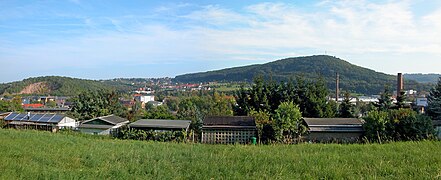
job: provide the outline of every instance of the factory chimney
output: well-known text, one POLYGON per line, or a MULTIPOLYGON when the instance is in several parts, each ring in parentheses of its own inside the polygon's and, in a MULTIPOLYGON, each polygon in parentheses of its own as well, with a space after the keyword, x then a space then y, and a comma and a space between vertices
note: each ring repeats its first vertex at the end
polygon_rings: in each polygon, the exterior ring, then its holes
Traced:
POLYGON ((336 100, 335 98, 336 102, 338 102, 340 90, 339 92, 339 73, 336 73, 336 91, 335 89, 336 93, 335 96, 336 94, 336 100))
POLYGON ((404 87, 404 82, 403 75, 402 73, 398 73, 397 78, 397 97, 400 96, 401 96, 401 92, 403 91, 404 87))

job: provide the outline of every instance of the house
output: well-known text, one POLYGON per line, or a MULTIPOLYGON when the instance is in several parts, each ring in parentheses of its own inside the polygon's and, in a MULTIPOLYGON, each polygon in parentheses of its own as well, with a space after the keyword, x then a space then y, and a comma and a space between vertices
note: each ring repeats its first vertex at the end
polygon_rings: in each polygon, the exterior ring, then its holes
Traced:
POLYGON ((363 125, 363 121, 359 119, 355 118, 304 118, 304 123, 308 129, 308 135, 306 136, 306 140, 316 142, 327 142, 331 141, 348 142, 352 142, 356 141, 360 139, 364 132, 362 125, 363 125))
POLYGON ((425 97, 417 97, 415 103, 417 108, 420 113, 425 113, 425 110, 428 105, 428 99, 425 97))
POLYGON ((256 136, 256 130, 257 130, 254 118, 245 116, 211 116, 207 117, 203 120, 202 131, 202 135, 201 139, 202 143, 218 144, 219 143, 223 144, 238 143, 242 143, 244 144, 249 143, 251 138, 256 136))
POLYGON ((29 108, 42 108, 45 106, 42 104, 23 104, 23 108, 26 108, 24 109, 29 108))
POLYGON ((139 94, 135 94, 134 96, 134 100, 138 102, 146 103, 150 101, 155 101, 155 96, 151 95, 145 95, 139 94))
POLYGON ((12 113, 4 118, 5 125, 10 128, 25 129, 32 129, 45 130, 55 132, 61 129, 74 129, 77 125, 77 121, 64 115, 58 114, 53 114, 31 113, 12 113))
POLYGON ((105 116, 99 117, 84 121, 79 125, 78 130, 83 133, 89 134, 108 135, 116 135, 116 133, 118 133, 120 127, 121 127, 128 124, 129 120, 113 115, 107 115, 109 116, 105 116))
POLYGON ((130 127, 128 128, 143 130, 168 131, 188 131, 191 121, 189 120, 168 120, 148 119, 142 119, 127 125, 130 127))

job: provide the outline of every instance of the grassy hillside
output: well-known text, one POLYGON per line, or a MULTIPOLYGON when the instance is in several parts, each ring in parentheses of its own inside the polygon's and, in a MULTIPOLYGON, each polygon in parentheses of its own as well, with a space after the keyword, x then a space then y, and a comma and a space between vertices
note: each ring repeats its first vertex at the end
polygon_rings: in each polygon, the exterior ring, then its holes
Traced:
POLYGON ((420 142, 404 142, 379 145, 380 144, 362 145, 312 144, 261 146, 185 144, 131 141, 114 140, 100 137, 58 134, 46 132, 22 131, 0 129, 0 148, 2 152, 0 156, 0 179, 153 179, 248 179, 433 179, 441 177, 441 142, 430 141, 420 142))
MULTIPOLYGON (((316 55, 318 56, 313 56, 290 58, 280 60, 264 64, 239 67, 213 71, 176 76, 175 80, 181 82, 200 82, 221 81, 225 81, 229 82, 234 81, 246 81, 250 82, 256 75, 263 75, 269 78, 280 81, 287 81, 298 76, 304 76, 306 79, 315 80, 319 77, 323 77, 327 83, 329 88, 332 89, 335 87, 335 76, 337 72, 340 74, 341 89, 366 94, 377 94, 383 90, 386 84, 395 87, 396 81, 396 76, 386 74, 351 64, 348 62, 335 57, 322 55, 316 55)), ((429 88, 414 81, 406 81, 406 88, 415 89, 419 90, 429 88)))
POLYGON ((27 94, 48 95, 46 94, 54 95, 58 95, 71 96, 79 94, 79 93, 87 90, 91 90, 93 91, 101 89, 111 89, 119 91, 130 89, 130 85, 122 84, 117 82, 109 81, 104 82, 91 80, 72 78, 68 77, 52 76, 47 76, 41 77, 30 78, 15 82, 0 84, 0 94, 8 93, 11 94, 27 94))

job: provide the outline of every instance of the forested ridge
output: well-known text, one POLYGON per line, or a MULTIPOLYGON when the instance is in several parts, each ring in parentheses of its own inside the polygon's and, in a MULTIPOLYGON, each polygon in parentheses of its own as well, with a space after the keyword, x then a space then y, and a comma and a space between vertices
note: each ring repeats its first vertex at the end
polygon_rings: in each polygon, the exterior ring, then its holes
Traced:
MULTIPOLYGON (((301 76, 307 80, 315 80, 320 77, 324 79, 328 88, 333 89, 335 86, 335 77, 338 72, 340 76, 340 86, 342 89, 364 94, 378 94, 384 89, 385 85, 393 86, 396 82, 396 76, 390 75, 354 65, 344 60, 332 56, 322 55, 316 55, 314 56, 288 58, 275 61, 264 64, 230 68, 220 70, 197 73, 188 74, 176 76, 175 81, 180 82, 210 82, 214 81, 223 82, 251 82, 255 76, 262 75, 268 79, 286 82, 299 76, 301 76)), ((406 88, 420 90, 430 90, 430 85, 426 84, 422 84, 412 80, 406 80, 406 88)))
POLYGON ((103 81, 81 79, 75 78, 55 76, 46 76, 42 77, 35 77, 26 79, 19 81, 8 83, 0 84, 0 94, 28 94, 47 95, 72 96, 77 95, 85 91, 93 91, 104 90, 102 89, 121 91, 125 89, 129 89, 128 85, 109 80, 103 81), (22 92, 26 89, 28 89, 28 92, 22 92), (33 85, 37 87, 30 88, 33 85))

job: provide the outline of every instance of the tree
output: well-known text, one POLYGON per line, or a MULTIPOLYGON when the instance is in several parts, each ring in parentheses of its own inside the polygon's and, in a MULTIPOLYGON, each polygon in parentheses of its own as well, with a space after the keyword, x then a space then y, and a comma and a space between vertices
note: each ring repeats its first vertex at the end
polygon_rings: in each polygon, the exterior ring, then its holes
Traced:
POLYGON ((432 120, 441 120, 441 77, 440 77, 437 84, 434 88, 432 88, 427 98, 428 99, 427 114, 432 120))
POLYGON ((431 119, 423 115, 419 115, 414 111, 410 109, 396 109, 398 110, 380 111, 373 111, 369 113, 364 119, 366 121, 364 125, 365 132, 365 136, 367 139, 380 142, 384 140, 417 140, 429 138, 433 136, 434 130, 431 119))
POLYGON ((90 91, 84 92, 80 94, 76 97, 72 99, 73 104, 72 111, 73 116, 80 120, 85 120, 97 117, 102 116, 113 114, 119 116, 126 117, 127 114, 126 109, 119 101, 119 95, 113 91, 109 91, 102 90, 98 91, 90 91))
POLYGON ((386 111, 391 108, 392 104, 391 94, 388 86, 386 86, 383 92, 378 100, 380 101, 375 105, 379 108, 379 110, 386 111))
POLYGON ((387 140, 390 136, 387 132, 387 128, 389 121, 388 117, 388 113, 384 111, 370 111, 366 117, 364 117, 365 123, 363 124, 363 128, 365 131, 365 137, 369 140, 379 142, 381 143, 383 140, 387 140))
POLYGON ((291 142, 297 138, 298 138, 302 135, 301 134, 305 132, 305 128, 302 126, 301 121, 302 115, 300 111, 299 107, 292 102, 282 102, 276 111, 275 116, 273 122, 273 124, 275 132, 275 136, 277 140, 285 142, 291 142))
POLYGON ((170 119, 172 120, 177 118, 171 113, 166 105, 160 105, 162 106, 157 106, 151 109, 146 111, 144 115, 144 118, 149 119, 170 119))
POLYGON ((395 104, 397 109, 403 108, 405 107, 405 103, 406 99, 405 93, 406 92, 402 91, 398 93, 400 94, 398 95, 396 100, 397 100, 396 104, 395 104))
POLYGON ((265 111, 259 111, 251 110, 249 116, 254 117, 257 128, 258 136, 259 143, 264 142, 266 142, 272 139, 273 139, 273 130, 271 126, 271 115, 269 112, 265 111))
POLYGON ((354 117, 353 112, 354 105, 350 102, 350 94, 349 92, 345 92, 344 94, 344 98, 341 104, 340 103, 339 113, 339 117, 344 118, 352 118, 354 117))

